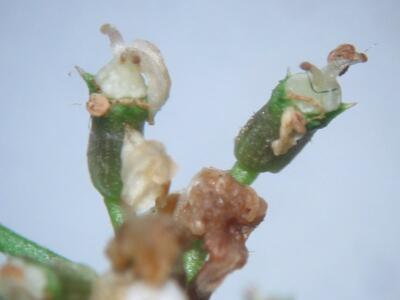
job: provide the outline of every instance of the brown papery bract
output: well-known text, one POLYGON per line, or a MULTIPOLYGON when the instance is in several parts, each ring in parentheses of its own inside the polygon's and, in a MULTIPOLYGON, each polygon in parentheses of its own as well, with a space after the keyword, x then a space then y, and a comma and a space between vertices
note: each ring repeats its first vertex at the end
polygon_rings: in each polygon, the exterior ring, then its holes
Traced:
POLYGON ((208 168, 202 170, 197 174, 188 188, 179 198, 175 213, 175 219, 189 229, 192 234, 203 238, 205 249, 209 252, 209 257, 196 278, 196 287, 199 293, 211 293, 222 281, 227 274, 242 267, 247 261, 248 252, 245 243, 250 233, 264 218, 267 208, 267 204, 252 188, 240 184, 227 172, 208 168))

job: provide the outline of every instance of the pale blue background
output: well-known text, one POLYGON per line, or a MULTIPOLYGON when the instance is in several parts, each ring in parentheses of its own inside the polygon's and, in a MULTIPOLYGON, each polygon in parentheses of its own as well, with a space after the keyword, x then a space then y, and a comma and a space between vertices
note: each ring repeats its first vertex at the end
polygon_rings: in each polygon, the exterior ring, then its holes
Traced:
POLYGON ((249 116, 263 104, 278 81, 284 77, 288 66, 295 72, 300 61, 309 60, 319 65, 324 64, 327 53, 341 42, 352 42, 362 50, 373 46, 368 52, 370 62, 355 66, 341 79, 345 100, 358 101, 358 105, 315 136, 312 142, 294 162, 278 175, 261 175, 253 187, 271 204, 266 220, 252 235, 248 242, 251 255, 246 268, 228 277, 213 299, 239 299, 248 286, 258 286, 263 294, 293 295, 300 300, 394 300, 400 299, 400 180, 399 105, 400 6, 397 1, 96 1, 10 1, 0 0, 0 82, 1 92, 0 147, 0 221, 21 233, 75 260, 86 262, 101 272, 109 268, 102 250, 112 233, 105 210, 99 196, 90 185, 85 159, 89 120, 84 105, 87 98, 86 88, 72 67, 77 64, 94 73, 111 57, 106 38, 97 30, 102 23, 111 22, 119 28, 127 40, 146 38, 161 47, 173 81, 170 100, 156 119, 156 126, 147 130, 148 137, 162 140, 181 168, 172 187, 179 189, 185 186, 193 175, 205 165, 228 169, 234 162, 232 151, 233 138, 249 116))

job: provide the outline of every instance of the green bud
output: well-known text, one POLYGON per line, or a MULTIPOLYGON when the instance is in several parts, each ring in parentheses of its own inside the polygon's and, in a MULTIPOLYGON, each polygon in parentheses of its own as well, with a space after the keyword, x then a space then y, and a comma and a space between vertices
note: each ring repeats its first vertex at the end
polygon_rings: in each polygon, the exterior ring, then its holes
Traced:
POLYGON ((342 103, 341 87, 337 81, 337 77, 343 75, 354 64, 367 62, 366 54, 356 52, 355 47, 349 44, 342 44, 330 52, 327 59, 327 65, 320 69, 309 62, 300 63, 300 68, 305 72, 294 74, 288 74, 285 79, 279 82, 278 86, 274 89, 270 100, 250 119, 237 136, 235 144, 235 155, 238 161, 230 172, 239 182, 246 184, 252 183, 257 173, 268 171, 274 173, 278 172, 291 162, 294 158, 310 140, 317 130, 324 127, 337 116, 354 105, 342 103))
POLYGON ((247 123, 241 130, 235 141, 235 155, 242 170, 254 172, 268 172, 277 173, 290 163, 294 158, 310 140, 316 131, 316 130, 324 127, 334 118, 352 106, 352 104, 346 104, 342 103, 337 109, 327 113, 321 118, 314 118, 317 114, 304 114, 307 131, 305 135, 286 153, 282 155, 275 155, 272 147, 272 143, 279 138, 282 115, 287 107, 295 106, 295 101, 289 98, 286 93, 285 86, 288 76, 284 80, 280 81, 278 85, 273 91, 269 102, 262 107, 247 123))

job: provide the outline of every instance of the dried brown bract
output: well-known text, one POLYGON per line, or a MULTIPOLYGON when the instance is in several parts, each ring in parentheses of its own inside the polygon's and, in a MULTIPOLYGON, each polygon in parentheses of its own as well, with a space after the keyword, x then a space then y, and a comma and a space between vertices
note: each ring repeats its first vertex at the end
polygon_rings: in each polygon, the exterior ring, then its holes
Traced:
POLYGON ((248 254, 245 242, 251 232, 264 218, 267 208, 267 203, 261 198, 256 193, 252 188, 240 184, 228 173, 220 170, 208 168, 201 171, 195 177, 185 193, 180 196, 175 213, 176 219, 190 230, 194 235, 203 237, 205 249, 209 252, 209 257, 196 278, 196 285, 200 293, 210 293, 219 285, 227 274, 243 266, 246 262, 248 254))
POLYGON ((190 244, 190 234, 176 223, 171 217, 164 216, 146 215, 148 216, 135 217, 125 222, 118 231, 115 237, 110 243, 107 249, 107 254, 111 260, 113 269, 118 272, 122 272, 126 271, 131 272, 135 278, 143 280, 148 283, 156 285, 161 285, 166 281, 174 270, 178 259, 180 255, 190 244))

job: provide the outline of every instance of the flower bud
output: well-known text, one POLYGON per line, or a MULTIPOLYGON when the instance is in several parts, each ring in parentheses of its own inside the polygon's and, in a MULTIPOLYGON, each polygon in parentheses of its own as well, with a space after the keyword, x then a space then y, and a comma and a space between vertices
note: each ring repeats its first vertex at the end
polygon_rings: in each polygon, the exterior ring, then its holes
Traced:
MULTIPOLYGON (((279 82, 278 86, 273 90, 271 98, 247 123, 241 130, 235 141, 235 155, 238 161, 235 168, 255 173, 268 171, 273 173, 278 172, 288 164, 302 149, 308 142, 316 131, 325 126, 334 118, 352 106, 354 104, 345 104, 341 102, 341 89, 336 78, 344 73, 353 64, 367 61, 365 54, 357 53, 352 45, 345 44, 338 47, 329 54, 328 63, 324 68, 320 69, 308 62, 303 62, 300 67, 307 72, 292 75, 288 74, 286 78, 279 82)), ((236 169, 235 173, 240 174, 236 169)))

